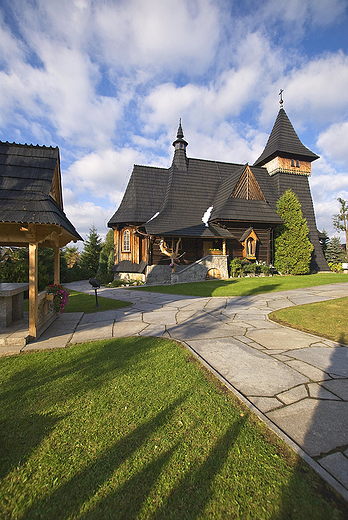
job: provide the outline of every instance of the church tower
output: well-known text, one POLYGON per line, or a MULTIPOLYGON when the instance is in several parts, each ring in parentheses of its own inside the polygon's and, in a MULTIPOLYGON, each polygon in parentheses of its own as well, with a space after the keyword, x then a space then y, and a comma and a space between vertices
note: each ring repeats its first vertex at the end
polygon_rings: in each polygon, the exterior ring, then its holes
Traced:
POLYGON ((281 96, 280 104, 281 106, 276 120, 265 148, 261 155, 254 164, 254 166, 264 166, 267 170, 270 176, 278 172, 299 175, 311 176, 311 163, 320 157, 304 146, 300 140, 289 119, 283 107, 283 101, 281 96))

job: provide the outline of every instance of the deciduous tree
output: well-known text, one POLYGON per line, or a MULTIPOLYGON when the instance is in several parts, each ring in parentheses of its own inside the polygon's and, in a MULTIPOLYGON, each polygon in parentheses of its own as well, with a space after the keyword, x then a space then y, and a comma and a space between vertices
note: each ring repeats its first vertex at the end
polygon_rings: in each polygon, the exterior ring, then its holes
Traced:
POLYGON ((333 224, 336 230, 340 232, 343 231, 345 232, 346 244, 346 257, 348 262, 348 202, 341 198, 337 198, 340 205, 340 210, 338 214, 333 215, 333 224))

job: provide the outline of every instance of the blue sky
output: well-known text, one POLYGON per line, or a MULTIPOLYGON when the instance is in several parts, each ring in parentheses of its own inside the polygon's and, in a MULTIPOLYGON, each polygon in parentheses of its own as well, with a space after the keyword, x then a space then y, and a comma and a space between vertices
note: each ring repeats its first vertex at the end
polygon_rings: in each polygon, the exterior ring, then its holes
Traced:
POLYGON ((332 214, 338 212, 337 196, 348 200, 348 0, 26 0, 0 0, 0 137, 2 141, 58 146, 60 150, 65 212, 84 238, 93 224, 103 237, 107 231, 107 222, 119 205, 134 163, 169 167, 173 154, 172 142, 175 138, 180 116, 188 145, 187 156, 252 164, 262 152, 279 110, 279 89, 284 89, 284 107, 302 142, 321 157, 312 166, 311 186, 318 226, 333 235, 332 214))

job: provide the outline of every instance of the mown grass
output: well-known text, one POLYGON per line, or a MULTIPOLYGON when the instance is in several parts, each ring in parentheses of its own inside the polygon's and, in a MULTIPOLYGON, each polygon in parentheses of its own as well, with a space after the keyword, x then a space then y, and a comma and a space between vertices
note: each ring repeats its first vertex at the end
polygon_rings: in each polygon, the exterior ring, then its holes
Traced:
POLYGON ((325 273, 302 276, 282 276, 262 277, 240 278, 225 280, 218 280, 170 285, 152 286, 144 286, 131 290, 142 290, 170 294, 175 294, 205 297, 218 296, 222 297, 233 296, 254 295, 316 286, 344 282, 348 282, 348 275, 341 273, 325 273))
POLYGON ((348 344, 348 297, 327 301, 308 304, 299 306, 291 307, 272 312, 269 316, 271 319, 281 324, 295 328, 303 331, 313 333, 340 343, 348 344))
MULTIPOLYGON (((90 313, 116 309, 131 305, 130 303, 118 300, 98 296, 98 307, 96 307, 96 300, 95 295, 85 294, 80 292, 74 291, 69 289, 69 297, 67 305, 65 307, 64 312, 81 312, 90 313)), ((29 307, 29 301, 24 299, 24 310, 28 311, 29 307)))
POLYGON ((0 518, 5 519, 118 519, 250 519, 339 520, 347 518, 348 506, 303 460, 299 458, 182 347, 173 341, 138 337, 95 342, 52 351, 45 351, 0 359, 1 402, 0 407, 0 518))

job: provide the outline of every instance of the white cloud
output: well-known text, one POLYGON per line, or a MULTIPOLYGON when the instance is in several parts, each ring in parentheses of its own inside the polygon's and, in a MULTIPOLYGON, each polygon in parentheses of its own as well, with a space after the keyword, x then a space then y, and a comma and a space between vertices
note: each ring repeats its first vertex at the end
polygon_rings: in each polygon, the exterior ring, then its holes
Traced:
POLYGON ((124 148, 120 151, 116 151, 112 149, 101 150, 92 152, 82 157, 73 163, 68 169, 64 176, 66 185, 78 193, 88 192, 92 197, 101 198, 108 198, 111 202, 115 204, 120 202, 120 195, 125 189, 132 170, 135 163, 147 164, 147 157, 143 154, 131 148, 124 148))
MULTIPOLYGON (((323 152, 327 156, 335 160, 344 162, 348 170, 348 121, 345 122, 333 124, 325 131, 320 134, 317 142, 318 146, 323 152)), ((348 182, 348 173, 347 175, 347 184, 348 182)))
POLYGON ((114 211, 114 207, 105 207, 99 206, 89 201, 79 201, 69 189, 64 189, 64 210, 67 217, 73 224, 83 239, 85 239, 89 232, 91 227, 94 225, 97 230, 99 235, 104 239, 107 232, 108 232, 107 223, 111 217, 114 211))

